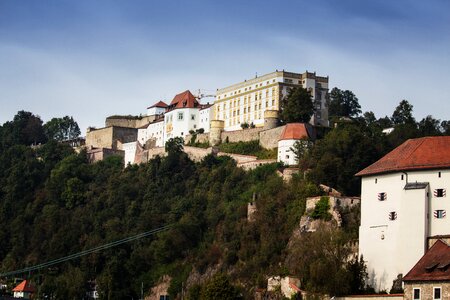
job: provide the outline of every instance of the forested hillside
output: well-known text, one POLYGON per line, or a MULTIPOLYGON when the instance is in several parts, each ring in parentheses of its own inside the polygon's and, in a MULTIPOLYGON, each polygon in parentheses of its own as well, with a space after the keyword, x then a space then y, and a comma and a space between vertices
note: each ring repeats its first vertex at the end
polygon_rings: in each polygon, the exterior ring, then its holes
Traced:
POLYGON ((0 126, 0 273, 38 264, 167 225, 174 225, 168 231, 30 273, 21 276, 30 279, 39 287, 39 293, 57 299, 81 299, 88 288, 88 282, 96 280, 101 299, 139 298, 143 283, 145 293, 165 273, 173 277, 169 292, 175 298, 184 288, 186 297, 208 299, 208 285, 219 281, 230 285, 231 292, 247 298, 256 287, 265 287, 267 276, 291 274, 300 278, 304 287, 312 291, 341 294, 362 291, 364 268, 356 261, 348 262, 345 250, 338 259, 327 259, 328 253, 309 250, 322 243, 330 249, 342 248, 355 238, 356 214, 347 211, 343 229, 329 229, 303 238, 289 250, 288 243, 305 209, 305 197, 320 195, 318 184, 323 183, 336 188, 349 195, 359 195, 360 182, 353 174, 372 163, 407 138, 430 134, 442 134, 446 130, 436 125, 435 132, 424 124, 400 120, 392 134, 386 135, 381 132, 389 118, 378 120, 370 113, 355 117, 349 122, 341 122, 299 158, 302 171, 309 169, 307 176, 299 175, 287 184, 276 174, 277 164, 267 165, 248 172, 238 168, 232 158, 207 156, 198 164, 186 157, 180 144, 169 145, 169 156, 157 158, 146 164, 124 167, 120 157, 111 157, 94 164, 89 164, 83 151, 77 154, 69 146, 58 141, 61 130, 71 130, 63 126, 51 132, 38 116, 20 111, 13 120, 0 126), (204 274, 213 270, 225 275, 224 280, 214 277, 186 286, 188 276, 193 273, 204 274), (253 193, 257 195, 257 213, 253 223, 247 221, 247 203, 252 200, 253 193))

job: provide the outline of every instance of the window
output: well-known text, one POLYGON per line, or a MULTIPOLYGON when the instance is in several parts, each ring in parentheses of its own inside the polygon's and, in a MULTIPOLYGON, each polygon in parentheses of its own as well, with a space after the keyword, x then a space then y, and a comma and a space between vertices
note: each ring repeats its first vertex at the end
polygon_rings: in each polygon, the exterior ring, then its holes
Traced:
POLYGON ((170 299, 169 295, 160 295, 160 296, 159 300, 170 300, 170 299))
POLYGON ((389 212, 389 220, 390 220, 392 221, 397 219, 397 214, 394 210, 393 212, 389 212))
POLYGON ((435 210, 434 213, 434 218, 441 219, 441 218, 445 218, 446 214, 446 211, 444 210, 435 210))
POLYGON ((289 159, 289 155, 286 155, 286 159, 289 159))
POLYGON ((404 180, 404 175, 402 173, 401 177, 401 180, 404 180))
POLYGON ((438 177, 441 178, 441 172, 438 172, 438 177))
POLYGON ((435 189, 433 195, 434 193, 434 197, 445 197, 446 195, 446 190, 444 189, 435 189))
POLYGON ((420 288, 414 288, 413 291, 413 300, 420 300, 420 288))
POLYGON ((434 287, 433 290, 433 299, 437 300, 440 299, 441 299, 441 288, 439 287, 434 287))
POLYGON ((378 193, 378 200, 381 201, 387 200, 387 193, 383 192, 382 193, 378 193))
POLYGON ((191 116, 191 120, 195 120, 195 115, 193 113, 191 116))
POLYGON ((375 178, 375 184, 377 184, 377 178, 375 178))
POLYGON ((183 114, 184 113, 180 112, 178 114, 178 120, 183 120, 183 114))

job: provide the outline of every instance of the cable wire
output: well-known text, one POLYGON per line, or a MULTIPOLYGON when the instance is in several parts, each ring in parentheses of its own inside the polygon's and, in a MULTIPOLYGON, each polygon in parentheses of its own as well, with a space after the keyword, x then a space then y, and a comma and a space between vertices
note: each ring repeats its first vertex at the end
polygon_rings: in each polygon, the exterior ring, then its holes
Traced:
POLYGON ((28 272, 44 268, 70 260, 93 253, 99 251, 118 246, 125 243, 143 238, 169 229, 175 225, 173 224, 169 224, 149 231, 132 236, 105 244, 86 250, 53 260, 43 263, 29 267, 4 273, 0 273, 0 277, 4 277, 28 272))

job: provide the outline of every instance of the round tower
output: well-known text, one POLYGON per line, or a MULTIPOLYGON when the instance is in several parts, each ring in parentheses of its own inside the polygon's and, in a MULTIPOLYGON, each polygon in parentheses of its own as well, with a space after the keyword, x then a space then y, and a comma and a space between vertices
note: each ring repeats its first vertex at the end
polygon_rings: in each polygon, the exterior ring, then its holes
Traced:
POLYGON ((224 121, 222 120, 211 120, 210 127, 209 140, 211 145, 214 146, 215 146, 221 143, 221 132, 223 131, 224 127, 224 121))
POLYGON ((277 110, 265 110, 264 113, 264 130, 272 129, 277 127, 278 126, 279 116, 279 111, 277 110))

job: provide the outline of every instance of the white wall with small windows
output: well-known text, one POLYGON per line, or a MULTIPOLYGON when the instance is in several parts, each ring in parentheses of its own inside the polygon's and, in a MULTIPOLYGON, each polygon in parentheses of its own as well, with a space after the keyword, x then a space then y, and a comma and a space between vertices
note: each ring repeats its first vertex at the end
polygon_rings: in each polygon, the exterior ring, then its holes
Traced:
POLYGON ((296 159, 295 154, 291 149, 294 145, 297 140, 295 139, 290 139, 288 140, 280 140, 278 143, 278 157, 277 161, 289 166, 297 165, 298 164, 298 160, 296 159))
POLYGON ((163 146, 165 142, 171 138, 177 137, 181 137, 184 139, 186 135, 188 135, 190 130, 194 130, 198 129, 199 119, 199 108, 180 108, 182 109, 177 109, 167 112, 164 117, 165 129, 165 133, 163 146))
POLYGON ((394 279, 401 273, 405 275, 425 253, 427 242, 427 237, 450 234, 450 219, 447 215, 447 211, 450 211, 450 200, 447 196, 447 191, 450 187, 450 170, 427 170, 425 171, 416 171, 398 172, 366 176, 362 177, 361 204, 361 223, 359 233, 359 254, 363 256, 367 264, 370 278, 377 290, 389 290, 394 279))

